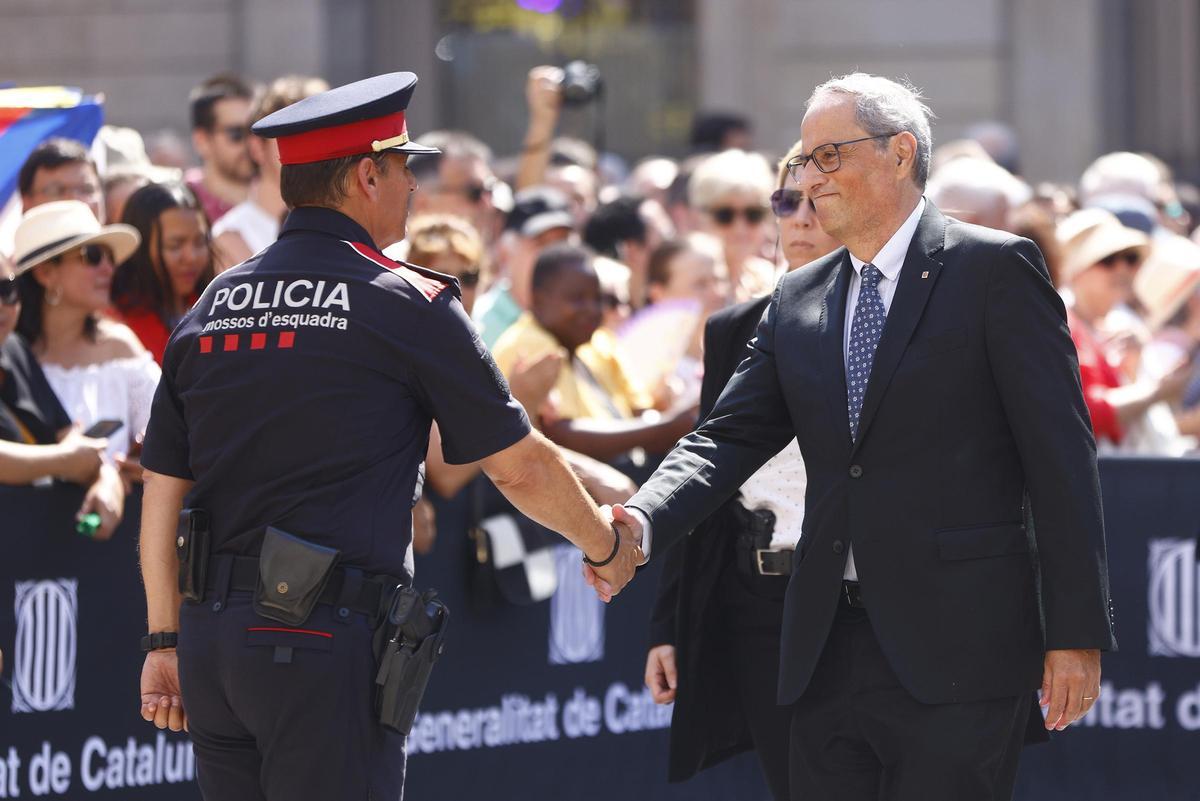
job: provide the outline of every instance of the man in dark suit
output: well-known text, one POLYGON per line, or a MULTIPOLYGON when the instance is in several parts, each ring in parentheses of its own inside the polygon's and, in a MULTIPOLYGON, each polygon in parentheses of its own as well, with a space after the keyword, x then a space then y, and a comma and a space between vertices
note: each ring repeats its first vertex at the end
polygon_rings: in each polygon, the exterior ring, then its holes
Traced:
MULTIPOLYGON (((1094 446, 1062 303, 1048 279, 1040 253, 1029 241, 948 219, 922 197, 930 157, 929 111, 914 91, 886 79, 858 74, 823 83, 812 95, 801 129, 810 154, 793 159, 793 173, 813 201, 824 230, 847 246, 780 281, 759 327, 753 348, 702 425, 675 449, 627 505, 611 512, 656 554, 715 510, 744 480, 795 435, 809 473, 804 528, 785 601, 778 701, 794 705, 791 742, 793 798, 947 801, 1010 797, 1032 689, 1041 688, 1047 729, 1062 729, 1087 712, 1099 692, 1100 651, 1114 647, 1094 446), (1035 527, 1031 533, 1022 524, 1027 495, 1035 527)), ((605 596, 604 582, 588 577, 605 596)))

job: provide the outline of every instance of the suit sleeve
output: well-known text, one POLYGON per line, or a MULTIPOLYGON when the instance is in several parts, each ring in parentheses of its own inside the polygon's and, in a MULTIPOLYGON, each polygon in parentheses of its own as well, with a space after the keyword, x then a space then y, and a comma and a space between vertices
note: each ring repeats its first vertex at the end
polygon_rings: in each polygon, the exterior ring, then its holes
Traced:
POLYGON ((645 512, 654 527, 654 553, 665 553, 670 545, 716 511, 757 470, 796 436, 779 380, 774 353, 779 304, 786 277, 780 281, 758 327, 749 358, 743 361, 720 395, 714 408, 695 431, 684 437, 627 505, 645 512))
POLYGON ((1005 243, 989 275, 985 323, 988 355, 996 386, 1020 454, 1032 510, 1040 566, 1047 649, 1114 649, 1100 490, 1094 439, 1080 384, 1077 354, 1068 330, 1064 306, 1050 281, 1040 252, 1031 241, 1014 237, 1005 243))

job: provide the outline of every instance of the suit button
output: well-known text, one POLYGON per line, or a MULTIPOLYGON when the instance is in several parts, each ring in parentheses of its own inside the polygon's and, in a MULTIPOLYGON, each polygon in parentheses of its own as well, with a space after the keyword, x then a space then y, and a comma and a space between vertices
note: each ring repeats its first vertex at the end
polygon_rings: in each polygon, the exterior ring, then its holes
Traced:
POLYGON ((839 554, 843 553, 844 549, 844 543, 840 540, 835 540, 832 545, 832 549, 835 554, 839 554))
POLYGON ((854 464, 849 469, 849 476, 854 479, 862 478, 863 474, 863 469, 860 465, 854 464))

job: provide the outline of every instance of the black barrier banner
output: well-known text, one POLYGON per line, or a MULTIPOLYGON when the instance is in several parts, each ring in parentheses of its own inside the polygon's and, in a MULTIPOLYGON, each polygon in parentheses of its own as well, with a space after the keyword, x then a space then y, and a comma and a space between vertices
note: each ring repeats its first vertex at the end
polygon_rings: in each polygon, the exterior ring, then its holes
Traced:
POLYGON ((76 533, 74 516, 82 501, 82 490, 71 485, 32 489, 0 488, 0 648, 4 652, 3 691, 0 695, 0 798, 198 799, 191 743, 181 735, 159 731, 139 718, 139 681, 142 659, 137 643, 145 631, 145 602, 137 564, 136 540, 140 515, 140 492, 129 500, 124 521, 110 542, 96 542, 76 533))
POLYGON ((1110 578, 1119 651, 1102 657, 1102 693, 1083 721, 1053 738, 1050 744, 1025 749, 1015 797, 1023 801, 1094 799, 1125 801, 1200 799, 1200 568, 1197 538, 1200 533, 1200 459, 1163 460, 1107 458, 1100 462, 1110 578))
MULTIPOLYGON (((613 798, 759 801, 768 797, 753 757, 743 754, 680 786, 664 783, 670 707, 654 706, 642 684, 647 618, 657 581, 657 566, 651 565, 610 605, 599 604, 579 577, 579 554, 565 545, 529 556, 557 574, 558 586, 551 600, 530 606, 509 606, 472 567, 475 548, 465 535, 468 517, 465 500, 438 504, 438 540, 432 554, 418 559, 418 586, 436 588, 452 610, 446 654, 438 664, 409 743, 408 799, 419 801, 587 801, 613 798)), ((144 603, 136 562, 137 498, 113 542, 94 543, 73 532, 78 489, 0 489, 0 529, 5 556, 0 562, 0 643, 5 659, 0 707, 0 798, 196 799, 194 758, 185 737, 155 730, 137 716, 140 657, 135 646, 144 629, 144 603)), ((1083 723, 1024 753, 1015 797, 1021 801, 1200 799, 1200 574, 1197 563, 1200 522, 1200 461, 1105 460, 1101 466, 1111 579, 1121 651, 1104 657, 1103 695, 1083 723)))

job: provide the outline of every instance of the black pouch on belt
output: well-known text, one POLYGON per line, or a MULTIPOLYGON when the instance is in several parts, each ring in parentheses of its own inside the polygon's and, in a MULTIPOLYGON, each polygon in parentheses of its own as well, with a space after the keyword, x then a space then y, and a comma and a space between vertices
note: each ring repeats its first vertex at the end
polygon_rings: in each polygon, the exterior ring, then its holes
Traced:
POLYGON ((259 577, 254 602, 255 611, 264 617, 293 626, 300 625, 307 620, 332 574, 340 554, 337 550, 312 543, 272 527, 267 527, 259 560, 259 577))
POLYGON ((179 589, 184 599, 196 602, 203 601, 210 551, 211 535, 208 516, 205 510, 190 508, 181 510, 177 527, 176 550, 178 561, 178 579, 179 589))
POLYGON ((449 616, 448 610, 432 590, 423 594, 411 588, 399 586, 393 596, 386 616, 380 625, 390 634, 382 646, 376 680, 375 705, 380 724, 407 736, 410 732, 434 664, 443 652, 445 627, 449 616))

